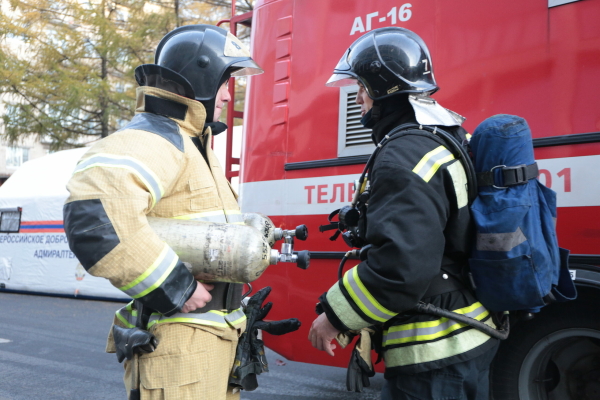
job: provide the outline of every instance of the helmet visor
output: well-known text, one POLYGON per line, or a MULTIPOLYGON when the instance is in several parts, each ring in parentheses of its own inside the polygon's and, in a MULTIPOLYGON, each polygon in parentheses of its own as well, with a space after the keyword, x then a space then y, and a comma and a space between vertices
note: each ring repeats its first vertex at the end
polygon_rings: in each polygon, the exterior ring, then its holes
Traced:
POLYGON ((232 63, 228 68, 239 68, 239 69, 231 73, 231 76, 238 77, 243 76, 247 76, 256 75, 264 73, 263 69, 251 59, 240 61, 232 63))
POLYGON ((354 75, 346 74, 334 73, 328 80, 325 85, 329 87, 341 87, 352 86, 356 85, 358 81, 357 77, 353 76, 354 75))

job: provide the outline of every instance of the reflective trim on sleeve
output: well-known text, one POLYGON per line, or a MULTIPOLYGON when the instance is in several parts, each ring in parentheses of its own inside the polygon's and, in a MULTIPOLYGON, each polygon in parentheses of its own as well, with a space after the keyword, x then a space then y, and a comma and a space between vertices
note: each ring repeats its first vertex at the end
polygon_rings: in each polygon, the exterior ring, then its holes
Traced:
POLYGON ((133 303, 134 302, 130 302, 124 307, 116 311, 116 316, 118 320, 122 322, 125 327, 130 328, 134 328, 136 323, 137 315, 137 310, 132 309, 133 303))
POLYGON ((222 223, 227 223, 227 221, 224 210, 217 210, 215 211, 211 211, 178 216, 172 217, 173 219, 190 220, 211 222, 222 223))
POLYGON ((227 327, 236 328, 246 320, 246 316, 242 309, 240 308, 228 313, 216 310, 212 310, 205 313, 177 313, 169 317, 166 317, 158 313, 153 313, 150 317, 148 324, 148 329, 157 324, 168 323, 187 323, 211 326, 227 328, 227 327))
POLYGON ((336 282, 329 290, 326 295, 327 301, 329 305, 340 320, 340 321, 350 329, 355 330, 359 330, 368 326, 372 325, 372 323, 365 320, 353 309, 339 287, 339 282, 336 282))
POLYGON ((237 210, 218 210, 212 211, 190 214, 173 217, 173 219, 190 220, 211 222, 220 223, 228 223, 240 225, 243 225, 244 223, 243 217, 241 211, 237 210))
MULTIPOLYGON (((462 354, 474 349, 493 338, 473 328, 471 328, 458 334, 436 341, 388 349, 384 349, 384 361, 387 368, 425 363, 444 359, 462 354)), ((491 318, 488 318, 484 323, 494 328, 496 328, 491 318)))
POLYGON ((344 275, 343 282, 344 286, 358 307, 369 317, 380 322, 385 322, 398 314, 383 307, 371 294, 366 288, 358 276, 358 268, 354 267, 344 275))
MULTIPOLYGON (((432 321, 420 322, 393 326, 384 332, 383 342, 383 346, 412 342, 427 341, 437 339, 450 334, 466 326, 465 324, 446 318, 442 318, 432 321)), ((481 303, 477 302, 470 306, 452 311, 456 313, 462 314, 480 321, 487 317, 489 313, 481 303)))
POLYGON ((159 256, 151 266, 141 275, 129 284, 119 288, 121 290, 133 298, 139 298, 148 294, 161 285, 168 276, 173 270, 179 259, 177 255, 166 243, 159 256))
POLYGON ((225 210, 225 212, 227 219, 228 223, 240 225, 244 225, 244 220, 242 214, 240 210, 225 210))
POLYGON ((437 171, 441 165, 455 159, 454 155, 443 146, 440 146, 435 149, 429 152, 420 160, 418 164, 414 167, 413 172, 420 176, 424 180, 427 182, 430 180, 437 171))
POLYGON ((74 173, 78 173, 88 169, 96 167, 111 168, 120 168, 128 170, 134 173, 143 183, 151 194, 153 207, 161 199, 164 194, 164 190, 159 179, 153 172, 153 171, 141 162, 131 157, 105 154, 97 154, 83 161, 76 166, 74 173))

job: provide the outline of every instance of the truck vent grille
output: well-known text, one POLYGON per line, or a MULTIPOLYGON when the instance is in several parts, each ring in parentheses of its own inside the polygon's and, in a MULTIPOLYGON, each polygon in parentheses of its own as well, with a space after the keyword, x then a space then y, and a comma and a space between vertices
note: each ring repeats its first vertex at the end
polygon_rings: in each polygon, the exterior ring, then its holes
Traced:
POLYGON ((361 118, 360 106, 355 103, 356 96, 358 92, 358 86, 344 87, 340 88, 339 127, 338 152, 338 157, 343 157, 370 154, 373 150, 374 146, 371 137, 372 130, 364 127, 360 122, 361 118))
POLYGON ((347 147, 372 144, 371 133, 371 129, 365 128, 361 123, 361 111, 360 106, 355 103, 357 91, 352 91, 347 93, 346 100, 346 145, 347 147))

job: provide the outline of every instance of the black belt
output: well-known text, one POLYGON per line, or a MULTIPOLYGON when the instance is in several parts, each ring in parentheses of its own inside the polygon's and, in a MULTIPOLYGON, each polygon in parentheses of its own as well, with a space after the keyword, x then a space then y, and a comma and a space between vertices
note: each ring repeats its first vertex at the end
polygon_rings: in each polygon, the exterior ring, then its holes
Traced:
POLYGON ((210 291, 212 298, 212 300, 203 307, 195 310, 194 313, 202 313, 214 310, 226 310, 230 312, 241 307, 242 293, 242 284, 217 282, 218 283, 213 283, 214 289, 210 291))

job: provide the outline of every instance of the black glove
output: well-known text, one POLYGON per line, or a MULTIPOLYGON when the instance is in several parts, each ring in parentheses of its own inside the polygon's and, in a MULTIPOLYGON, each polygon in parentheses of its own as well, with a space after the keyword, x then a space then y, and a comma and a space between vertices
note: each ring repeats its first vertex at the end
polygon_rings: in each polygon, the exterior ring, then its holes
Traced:
POLYGON ((264 350, 264 344, 262 340, 258 339, 258 328, 274 335, 280 335, 292 332, 298 329, 301 325, 300 321, 294 318, 278 321, 267 322, 263 321, 272 307, 272 302, 268 302, 263 308, 262 304, 271 291, 271 287, 265 287, 250 298, 245 308, 245 312, 247 320, 246 330, 240 338, 236 351, 236 356, 233 369, 229 381, 230 386, 241 388, 248 391, 254 390, 258 387, 257 376, 263 372, 268 372, 268 364, 264 350))
POLYGON ((126 359, 131 360, 134 354, 138 354, 151 353, 157 348, 158 342, 154 335, 149 332, 136 327, 137 328, 124 328, 117 325, 113 325, 113 336, 116 348, 116 353, 119 363, 126 359))
POLYGON ((360 335, 354 348, 351 355, 347 371, 346 382, 347 390, 354 392, 362 392, 364 387, 369 387, 370 385, 369 377, 373 377, 375 373, 371 361, 371 340, 369 330, 365 329, 360 331, 360 335))

